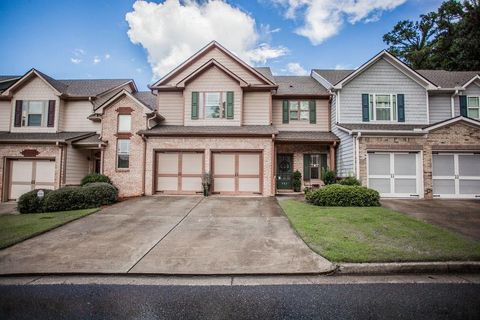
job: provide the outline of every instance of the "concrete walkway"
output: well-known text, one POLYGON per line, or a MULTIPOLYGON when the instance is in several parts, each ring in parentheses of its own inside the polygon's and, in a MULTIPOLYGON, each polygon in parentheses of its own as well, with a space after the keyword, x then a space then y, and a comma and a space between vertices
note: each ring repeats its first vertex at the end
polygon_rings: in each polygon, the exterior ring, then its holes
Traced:
POLYGON ((273 274, 318 273, 333 271, 334 267, 330 262, 311 251, 296 234, 274 198, 172 197, 153 196, 134 199, 123 202, 44 234, 0 251, 0 274, 45 273, 109 273, 196 274, 200 275, 219 274, 273 274))

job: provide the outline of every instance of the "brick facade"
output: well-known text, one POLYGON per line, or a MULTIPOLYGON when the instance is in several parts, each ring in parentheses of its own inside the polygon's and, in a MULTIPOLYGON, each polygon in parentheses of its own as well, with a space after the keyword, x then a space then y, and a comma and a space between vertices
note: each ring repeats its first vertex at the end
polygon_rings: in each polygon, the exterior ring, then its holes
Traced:
POLYGON ((0 202, 6 200, 8 189, 6 185, 4 189, 3 185, 6 180, 4 175, 9 173, 5 166, 7 163, 7 159, 30 159, 34 160, 36 159, 40 160, 45 159, 55 159, 55 188, 59 188, 63 184, 64 166, 65 161, 61 161, 64 148, 54 145, 24 144, 8 144, 0 145, 0 202), (25 150, 36 150, 37 155, 34 157, 30 157, 26 152, 27 158, 21 153, 25 150))
POLYGON ((145 189, 145 193, 149 195, 154 193, 155 157, 155 150, 205 150, 205 172, 211 172, 211 150, 231 150, 238 151, 242 150, 249 151, 262 151, 263 157, 263 196, 274 196, 274 191, 272 187, 273 163, 272 159, 273 151, 273 143, 271 138, 213 138, 193 137, 177 138, 173 137, 163 138, 149 138, 147 141, 146 164, 146 172, 145 176, 146 180, 145 189))
POLYGON ((102 117, 102 130, 101 134, 102 140, 107 142, 107 146, 103 150, 103 173, 111 178, 113 183, 119 190, 119 197, 139 196, 144 194, 143 188, 145 144, 143 138, 135 133, 146 128, 146 114, 144 108, 133 101, 130 97, 125 96, 106 108, 102 117), (125 108, 131 108, 131 135, 124 135, 122 138, 130 139, 130 146, 129 169, 117 169, 117 139, 122 136, 117 133, 119 112, 124 112, 125 108))
POLYGON ((421 136, 397 136, 393 137, 387 136, 371 136, 367 137, 363 136, 359 138, 359 167, 360 179, 363 185, 367 186, 367 151, 416 151, 421 152, 423 163, 423 196, 427 199, 433 199, 432 186, 432 150, 437 151, 451 151, 456 152, 476 150, 480 151, 480 131, 478 127, 469 124, 465 122, 459 122, 439 128, 421 136))

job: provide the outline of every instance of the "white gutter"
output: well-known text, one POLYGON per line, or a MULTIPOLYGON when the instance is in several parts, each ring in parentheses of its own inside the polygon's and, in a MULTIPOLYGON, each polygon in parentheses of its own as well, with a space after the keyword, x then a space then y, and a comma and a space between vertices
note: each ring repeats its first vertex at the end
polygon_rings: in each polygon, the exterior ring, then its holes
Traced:
POLYGON ((356 177, 359 181, 360 177, 360 172, 359 155, 360 154, 359 147, 359 138, 360 138, 362 133, 360 131, 356 136, 354 142, 355 140, 355 165, 356 177))
POLYGON ((452 118, 455 117, 455 104, 454 99, 459 93, 459 89, 456 89, 454 93, 452 94, 451 99, 451 116, 452 118))

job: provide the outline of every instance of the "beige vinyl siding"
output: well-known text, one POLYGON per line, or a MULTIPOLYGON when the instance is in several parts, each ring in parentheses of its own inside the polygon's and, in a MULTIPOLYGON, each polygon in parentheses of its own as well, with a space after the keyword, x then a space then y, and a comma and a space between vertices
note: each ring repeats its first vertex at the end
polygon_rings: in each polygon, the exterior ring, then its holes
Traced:
POLYGON ((60 100, 51 87, 43 80, 38 77, 34 76, 31 80, 24 84, 17 90, 13 93, 13 97, 11 101, 11 124, 12 122, 11 131, 14 132, 56 132, 58 125, 59 111, 60 109, 59 104, 60 100), (55 117, 55 123, 54 127, 14 127, 14 113, 16 100, 56 100, 55 117))
POLYGON ((264 83, 255 76, 244 66, 227 55, 217 48, 213 48, 203 56, 196 61, 190 65, 177 75, 168 82, 168 84, 173 86, 196 70, 208 61, 214 59, 232 72, 245 81, 250 84, 260 84, 264 83))
POLYGON ((213 126, 229 126, 239 126, 242 106, 242 91, 238 83, 219 69, 215 67, 212 67, 208 70, 207 70, 187 85, 184 91, 185 111, 185 126, 202 126, 206 125, 213 126), (234 119, 204 119, 203 97, 202 92, 221 92, 234 91, 234 119), (200 92, 199 103, 199 119, 195 120, 191 120, 191 99, 193 91, 200 92))
POLYGON ((67 101, 63 104, 60 131, 94 131, 100 134, 101 128, 101 122, 94 122, 86 118, 93 113, 93 107, 91 103, 87 100, 83 100, 79 101, 67 101))
POLYGON ((183 125, 184 107, 184 103, 183 92, 159 92, 157 97, 158 113, 166 119, 163 122, 164 125, 183 125))
POLYGON ((9 131, 10 129, 11 109, 11 101, 0 101, 0 131, 9 131))
POLYGON ((245 92, 243 98, 244 96, 243 105, 243 125, 270 125, 270 113, 271 95, 270 91, 267 92, 245 92))
POLYGON ((427 99, 427 92, 424 88, 384 59, 380 59, 359 75, 348 83, 341 89, 340 102, 340 123, 362 123, 362 103, 361 101, 363 93, 393 94, 404 94, 405 102, 405 124, 428 124, 427 99))
POLYGON ((70 145, 67 149, 66 160, 66 179, 65 181, 66 185, 79 185, 83 177, 89 173, 90 167, 90 163, 88 159, 91 155, 91 151, 89 150, 78 149, 74 148, 70 145))
MULTIPOLYGON (((279 130, 294 131, 328 131, 329 127, 328 100, 326 99, 316 100, 316 124, 312 124, 307 120, 290 120, 289 123, 285 124, 282 121, 282 107, 283 99, 273 99, 273 108, 272 113, 273 123, 279 130)), ((298 100, 297 98, 292 100, 298 100)))

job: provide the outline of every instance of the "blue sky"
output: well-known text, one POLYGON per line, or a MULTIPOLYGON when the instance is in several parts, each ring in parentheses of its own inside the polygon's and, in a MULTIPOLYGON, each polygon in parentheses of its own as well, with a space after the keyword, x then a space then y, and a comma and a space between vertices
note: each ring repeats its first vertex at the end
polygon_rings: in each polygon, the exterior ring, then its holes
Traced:
POLYGON ((276 74, 301 74, 313 68, 356 68, 385 47, 381 36, 390 30, 397 21, 404 19, 417 19, 419 14, 435 10, 442 1, 432 0, 385 0, 391 7, 364 8, 360 6, 363 2, 369 4, 368 0, 358 0, 358 6, 351 0, 345 0, 332 9, 326 0, 306 0, 304 6, 294 7, 295 0, 240 0, 214 5, 204 1, 196 4, 169 0, 169 7, 160 1, 150 4, 140 3, 130 0, 97 0, 93 1, 53 0, 16 0, 0 2, 0 26, 3 46, 0 52, 0 74, 22 74, 34 67, 56 78, 134 78, 141 90, 199 48, 213 37, 240 56, 256 66, 269 65, 276 74), (307 25, 315 14, 327 14, 329 19, 337 18, 335 28, 330 24, 321 24, 314 30, 307 25))

